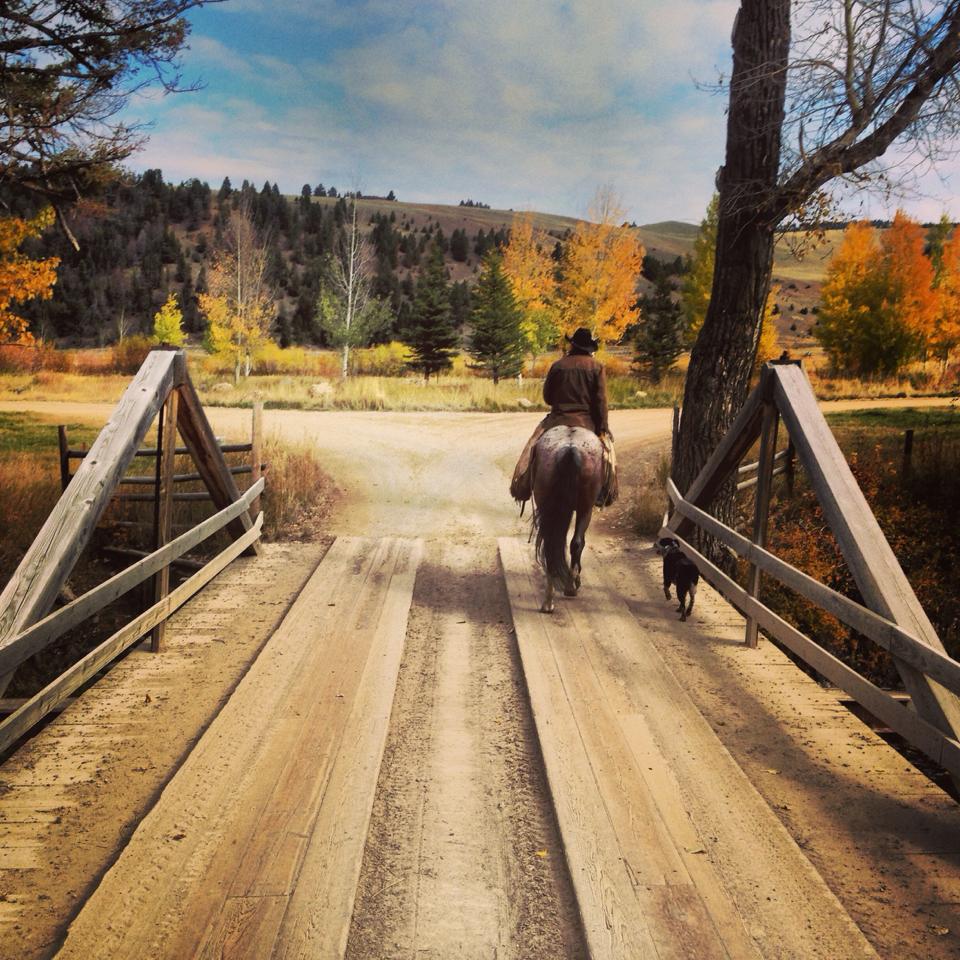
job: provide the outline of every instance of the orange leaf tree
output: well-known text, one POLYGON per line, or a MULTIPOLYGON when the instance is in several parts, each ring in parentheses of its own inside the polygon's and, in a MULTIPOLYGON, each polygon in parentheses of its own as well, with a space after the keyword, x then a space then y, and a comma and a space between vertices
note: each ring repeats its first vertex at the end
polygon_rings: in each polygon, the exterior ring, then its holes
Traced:
POLYGON ((935 355, 945 364, 949 357, 950 352, 960 346, 960 229, 954 229, 952 237, 944 243, 942 250, 940 273, 937 289, 938 300, 937 307, 937 320, 930 346, 935 355))
POLYGON ((919 352, 923 353, 934 334, 937 314, 937 298, 934 288, 934 266, 925 254, 926 237, 923 227, 898 209, 891 227, 882 235, 881 244, 883 255, 882 267, 887 273, 888 297, 896 303, 902 321, 916 338, 919 352))
POLYGON ((937 299, 932 289, 933 267, 923 253, 924 239, 922 229, 899 211, 893 224, 880 239, 870 223, 854 223, 847 227, 841 244, 830 263, 822 292, 822 301, 816 334, 836 369, 866 376, 895 375, 906 362, 920 353, 935 327, 937 299))
POLYGON ((639 321, 640 311, 637 302, 637 284, 642 268, 644 248, 631 229, 615 225, 624 214, 608 190, 600 190, 590 211, 591 221, 579 223, 565 245, 559 294, 561 332, 570 335, 577 327, 586 327, 600 340, 607 343, 619 341, 627 327, 639 321))
POLYGON ((20 251, 21 244, 29 238, 36 237, 54 221, 53 211, 47 208, 28 221, 18 217, 0 218, 0 342, 10 342, 32 343, 33 338, 28 329, 28 321, 11 310, 11 304, 36 298, 49 299, 56 280, 56 271, 60 261, 55 257, 36 261, 20 251))

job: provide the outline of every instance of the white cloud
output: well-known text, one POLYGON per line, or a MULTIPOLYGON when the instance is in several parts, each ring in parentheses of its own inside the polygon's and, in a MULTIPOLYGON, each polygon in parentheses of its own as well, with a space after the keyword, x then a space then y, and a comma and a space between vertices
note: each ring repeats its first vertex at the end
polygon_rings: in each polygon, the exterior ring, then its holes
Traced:
POLYGON ((614 182, 636 219, 700 218, 722 155, 723 103, 695 91, 691 76, 709 81, 724 61, 737 0, 676 0, 668 6, 651 0, 595 0, 591 4, 561 0, 491 0, 479 5, 447 0, 360 0, 356 3, 233 0, 223 11, 261 17, 264 31, 284 29, 291 38, 285 56, 263 50, 245 56, 214 36, 193 35, 189 63, 219 73, 202 94, 168 99, 152 107, 158 127, 138 166, 160 166, 171 180, 191 176, 271 179, 292 192, 307 180, 346 185, 358 172, 369 191, 395 189, 402 198, 457 200, 469 196, 509 207, 529 203, 560 213, 581 213, 598 183, 614 182), (229 91, 218 77, 231 77, 229 91))

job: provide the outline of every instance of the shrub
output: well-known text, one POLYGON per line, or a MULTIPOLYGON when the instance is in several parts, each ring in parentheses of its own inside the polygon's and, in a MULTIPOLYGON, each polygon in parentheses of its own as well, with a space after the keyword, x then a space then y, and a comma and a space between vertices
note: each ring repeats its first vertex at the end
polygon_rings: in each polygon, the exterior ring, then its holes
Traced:
POLYGON ((112 349, 113 366, 116 372, 127 374, 135 374, 143 363, 150 351, 155 345, 151 338, 141 335, 134 335, 117 342, 112 349))
POLYGON ((405 344, 395 341, 386 344, 380 344, 367 348, 354 350, 351 355, 353 363, 354 372, 361 375, 389 377, 397 377, 407 375, 411 352, 405 344))

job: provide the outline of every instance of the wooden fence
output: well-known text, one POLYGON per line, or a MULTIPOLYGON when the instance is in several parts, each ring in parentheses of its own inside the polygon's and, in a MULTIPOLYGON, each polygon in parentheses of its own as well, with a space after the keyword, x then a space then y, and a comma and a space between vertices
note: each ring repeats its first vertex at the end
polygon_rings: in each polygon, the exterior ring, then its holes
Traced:
POLYGON ((704 576, 747 617, 746 643, 755 645, 758 626, 949 772, 960 783, 960 663, 948 656, 902 571, 824 419, 806 377, 797 364, 768 364, 743 410, 685 496, 668 480, 668 494, 674 510, 659 533, 676 538, 704 576), (852 601, 766 551, 767 522, 773 477, 784 472, 792 483, 794 456, 802 463, 866 605, 852 601), (889 651, 910 695, 910 704, 876 686, 764 605, 759 598, 762 576, 769 576, 889 651), (758 487, 752 538, 742 535, 704 510, 725 481, 755 471, 749 485, 758 487), (747 586, 743 588, 698 551, 690 542, 695 528, 708 533, 750 564, 747 586), (759 438, 759 461, 741 469, 737 464, 759 438), (776 452, 778 426, 781 418, 789 434, 790 446, 776 452))
POLYGON ((153 651, 161 650, 166 619, 240 554, 258 554, 263 520, 258 501, 263 490, 260 412, 255 410, 252 443, 236 445, 251 454, 252 485, 241 495, 223 455, 235 447, 217 443, 189 377, 183 352, 159 349, 150 353, 89 451, 71 451, 61 430, 61 476, 64 488, 61 497, 0 596, 0 696, 18 665, 139 584, 152 583, 152 601, 147 609, 103 642, 0 722, 0 751, 6 750, 42 718, 123 651, 149 633, 153 651), (153 491, 142 495, 154 503, 152 550, 120 573, 52 613, 48 612, 120 484, 145 479, 153 484, 153 491), (186 477, 203 482, 207 489, 201 496, 212 501, 218 512, 171 540, 174 487, 186 477), (219 530, 226 530, 233 542, 171 592, 169 582, 170 566, 219 530), (128 478, 126 471, 135 456, 155 457, 156 467, 154 478, 128 478), (175 474, 176 453, 191 454, 197 473, 175 474), (140 447, 154 419, 158 419, 157 448, 140 447), (70 459, 81 459, 74 474, 70 475, 70 459), (185 446, 175 444, 178 431, 185 446))

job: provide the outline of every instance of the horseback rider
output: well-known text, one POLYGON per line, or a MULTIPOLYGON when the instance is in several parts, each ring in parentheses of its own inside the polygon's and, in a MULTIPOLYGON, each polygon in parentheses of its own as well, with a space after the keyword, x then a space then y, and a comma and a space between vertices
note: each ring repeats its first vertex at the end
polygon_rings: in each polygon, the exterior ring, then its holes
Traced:
POLYGON ((544 400, 551 407, 550 412, 537 426, 525 447, 515 468, 510 488, 512 497, 522 504, 530 498, 532 490, 532 463, 534 448, 544 432, 556 426, 582 427, 593 431, 600 437, 604 450, 605 479, 597 503, 603 507, 614 502, 617 496, 616 470, 612 436, 609 431, 605 368, 592 357, 600 345, 587 328, 581 327, 565 338, 570 345, 568 353, 552 365, 545 380, 543 391, 544 400))

